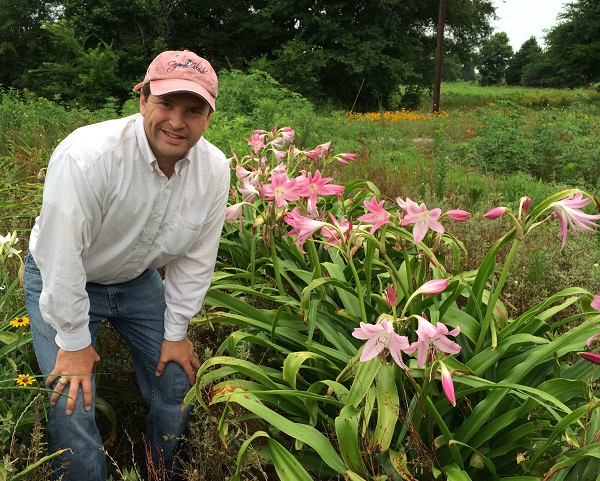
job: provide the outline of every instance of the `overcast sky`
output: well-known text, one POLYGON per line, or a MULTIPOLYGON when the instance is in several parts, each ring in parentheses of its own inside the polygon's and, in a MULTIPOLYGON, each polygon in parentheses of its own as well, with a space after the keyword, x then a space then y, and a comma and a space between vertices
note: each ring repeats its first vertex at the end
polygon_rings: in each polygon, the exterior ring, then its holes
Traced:
POLYGON ((558 24, 556 17, 560 12, 564 11, 564 5, 570 0, 493 0, 499 20, 493 22, 492 24, 495 28, 494 33, 501 32, 506 32, 509 38, 514 51, 519 50, 523 43, 532 36, 536 37, 540 46, 544 46, 544 30, 552 27, 558 24))

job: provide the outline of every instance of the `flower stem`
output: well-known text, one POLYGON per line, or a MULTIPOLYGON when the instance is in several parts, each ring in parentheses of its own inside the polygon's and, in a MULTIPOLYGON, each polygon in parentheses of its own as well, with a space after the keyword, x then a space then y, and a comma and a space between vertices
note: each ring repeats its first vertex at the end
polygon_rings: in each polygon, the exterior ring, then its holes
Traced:
POLYGON ((387 265, 393 273, 398 282, 399 285, 403 292, 405 298, 408 299, 409 296, 407 290, 401 280, 400 274, 394 265, 393 261, 391 260, 387 254, 388 253, 384 253, 383 256, 387 263, 387 265))
POLYGON ((366 323, 368 322, 365 308, 363 292, 362 285, 352 258, 348 259, 348 263, 353 274, 355 280, 357 296, 358 298, 361 315, 362 320, 366 323))
POLYGON ((497 284, 488 300, 488 303, 481 329, 479 338, 475 349, 474 354, 480 352, 483 346, 487 330, 490 329, 491 333, 491 348, 495 349, 497 345, 497 336, 496 327, 492 319, 495 307, 506 281, 514 257, 522 241, 521 239, 517 237, 514 242, 508 254, 497 284))
POLYGON ((271 255, 276 283, 278 291, 281 296, 285 296, 285 292, 282 281, 277 253, 274 240, 271 240, 271 255))
MULTIPOLYGON (((308 247, 308 254, 310 262, 313 272, 313 280, 318 279, 322 277, 322 272, 321 265, 318 254, 315 244, 314 240, 310 239, 305 243, 308 247)), ((325 299, 325 290, 323 286, 316 288, 320 299, 325 299)))

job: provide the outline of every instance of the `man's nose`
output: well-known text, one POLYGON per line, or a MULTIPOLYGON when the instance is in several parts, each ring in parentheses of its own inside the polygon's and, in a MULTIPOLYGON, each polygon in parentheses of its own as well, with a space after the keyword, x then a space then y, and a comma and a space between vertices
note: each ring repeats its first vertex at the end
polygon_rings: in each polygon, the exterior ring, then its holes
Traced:
POLYGON ((184 116, 184 112, 179 109, 176 108, 171 111, 169 122, 173 129, 178 130, 184 127, 185 123, 184 116))

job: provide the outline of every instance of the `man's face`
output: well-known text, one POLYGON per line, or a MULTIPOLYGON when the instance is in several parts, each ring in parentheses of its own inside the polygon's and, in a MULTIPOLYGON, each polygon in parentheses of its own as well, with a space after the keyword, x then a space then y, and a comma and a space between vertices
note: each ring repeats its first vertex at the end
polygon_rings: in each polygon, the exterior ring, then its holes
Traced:
POLYGON ((142 94, 140 98, 140 112, 144 118, 144 129, 151 148, 160 166, 167 165, 173 165, 185 155, 199 140, 206 129, 212 112, 206 102, 198 96, 190 93, 174 93, 158 97, 150 94, 147 101, 142 94))

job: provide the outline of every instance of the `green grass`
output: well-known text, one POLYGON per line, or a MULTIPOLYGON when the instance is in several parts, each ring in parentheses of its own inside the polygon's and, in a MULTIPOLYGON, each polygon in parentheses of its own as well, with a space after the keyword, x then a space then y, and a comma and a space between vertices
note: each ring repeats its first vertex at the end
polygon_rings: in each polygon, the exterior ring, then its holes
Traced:
MULTIPOLYGON (((441 85, 440 109, 444 111, 472 109, 500 101, 508 100, 516 103, 524 107, 538 108, 557 107, 562 107, 578 103, 600 105, 600 92, 592 89, 540 89, 524 87, 506 86, 495 86, 483 87, 467 82, 447 83, 441 85)), ((425 101, 422 108, 426 109, 432 105, 432 101, 425 101)))

